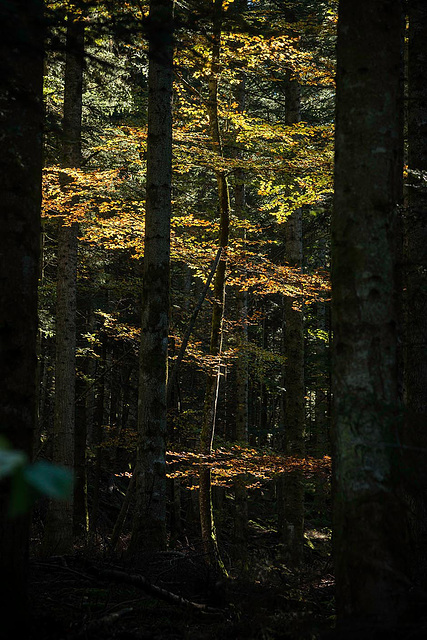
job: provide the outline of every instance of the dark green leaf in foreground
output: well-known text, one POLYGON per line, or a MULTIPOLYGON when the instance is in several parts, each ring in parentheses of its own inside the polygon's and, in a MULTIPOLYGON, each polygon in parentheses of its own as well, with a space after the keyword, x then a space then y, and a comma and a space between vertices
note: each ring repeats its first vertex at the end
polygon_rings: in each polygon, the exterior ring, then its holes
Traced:
POLYGON ((46 461, 39 461, 25 469, 24 473, 28 484, 41 493, 49 497, 57 499, 67 499, 71 494, 73 483, 73 478, 72 474, 69 470, 53 465, 46 461))

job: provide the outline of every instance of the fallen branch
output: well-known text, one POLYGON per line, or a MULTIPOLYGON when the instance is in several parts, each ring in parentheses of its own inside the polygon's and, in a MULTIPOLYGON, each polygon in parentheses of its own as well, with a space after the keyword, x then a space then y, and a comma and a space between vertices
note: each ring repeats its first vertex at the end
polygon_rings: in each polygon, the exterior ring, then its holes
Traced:
POLYGON ((196 603, 155 585, 148 581, 144 576, 137 574, 132 574, 116 569, 109 569, 96 571, 99 577, 116 581, 122 583, 127 583, 137 587, 154 596, 159 599, 163 600, 172 604, 182 606, 208 614, 224 614, 224 610, 211 607, 205 604, 196 603))

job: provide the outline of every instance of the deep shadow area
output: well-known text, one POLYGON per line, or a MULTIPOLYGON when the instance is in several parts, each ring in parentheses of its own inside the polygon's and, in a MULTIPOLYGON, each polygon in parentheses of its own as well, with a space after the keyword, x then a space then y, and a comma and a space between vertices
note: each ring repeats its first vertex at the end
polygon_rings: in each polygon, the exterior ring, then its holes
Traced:
POLYGON ((113 555, 108 549, 108 538, 98 533, 91 545, 76 550, 74 555, 42 559, 37 556, 37 530, 33 539, 34 553, 30 568, 30 591, 32 615, 32 632, 29 640, 126 639, 199 639, 210 638, 268 640, 277 638, 310 640, 320 638, 334 627, 333 579, 330 561, 330 530, 325 528, 306 528, 304 565, 298 570, 291 571, 281 560, 281 546, 276 527, 268 518, 268 495, 259 492, 251 510, 248 532, 248 560, 244 569, 240 569, 235 554, 228 502, 217 511, 220 543, 229 574, 227 579, 218 579, 206 563, 198 539, 196 527, 191 532, 188 528, 167 552, 146 555, 136 567, 126 561, 127 535, 123 533, 118 550, 113 555), (141 575, 144 583, 138 584, 141 575))

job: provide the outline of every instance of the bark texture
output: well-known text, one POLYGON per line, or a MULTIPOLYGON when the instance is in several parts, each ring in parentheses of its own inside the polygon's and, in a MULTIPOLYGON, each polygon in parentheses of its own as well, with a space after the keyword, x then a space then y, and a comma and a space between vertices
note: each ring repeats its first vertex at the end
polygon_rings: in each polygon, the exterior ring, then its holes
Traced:
MULTIPOLYGON (((0 361, 0 437, 6 439, 10 446, 31 456, 36 417, 36 401, 37 283, 39 270, 43 108, 42 102, 43 54, 43 2, 35 0, 28 2, 15 0, 0 5, 0 119, 1 141, 0 166, 0 361)), ((10 492, 10 483, 3 479, 0 485, 0 575, 1 627, 4 637, 27 636, 27 571, 30 513, 12 519, 8 515, 10 492)))
MULTIPOLYGON (((60 222, 58 232, 56 324, 55 398, 53 445, 53 462, 74 471, 76 336, 76 310, 78 227, 77 223, 68 224, 60 222)), ((83 79, 84 41, 84 23, 70 11, 67 17, 67 33, 64 89, 62 163, 63 168, 78 168, 81 164, 82 87, 83 79)), ((51 501, 46 522, 43 543, 43 553, 47 555, 69 553, 73 545, 73 498, 65 502, 51 501)))
POLYGON ((138 503, 130 548, 132 556, 145 550, 166 548, 166 423, 167 405, 166 400, 169 305, 170 236, 172 160, 173 0, 153 0, 150 5, 149 27, 148 128, 147 151, 146 207, 142 300, 142 315, 139 372, 138 427, 139 436, 137 469, 137 497, 138 503))
MULTIPOLYGON (((411 0, 408 4, 409 29, 408 56, 408 176, 406 184, 406 213, 404 221, 404 282, 405 286, 404 301, 404 388, 406 411, 406 422, 404 430, 404 441, 408 448, 405 453, 405 475, 407 479, 411 513, 412 555, 415 578, 427 559, 427 502, 426 498, 427 476, 424 463, 427 446, 426 418, 427 414, 427 192, 427 4, 421 0, 411 0)), ((427 581, 424 576, 420 579, 425 588, 427 581)))
POLYGON ((392 625, 402 597, 404 534, 401 507, 394 483, 394 457, 398 447, 397 430, 396 313, 394 301, 395 251, 394 235, 398 197, 395 185, 402 173, 400 120, 401 90, 401 48, 402 6, 400 0, 359 1, 341 0, 339 8, 336 128, 335 198, 332 226, 332 284, 333 372, 332 385, 334 400, 334 509, 335 553, 338 613, 342 617, 371 617, 374 623, 392 625))
MULTIPOLYGON (((237 442, 248 445, 248 381, 249 377, 247 344, 248 340, 248 291, 237 289, 236 294, 237 325, 236 330, 236 340, 239 353, 236 363, 236 422, 235 435, 237 442)), ((243 169, 239 168, 235 173, 234 195, 235 215, 243 224, 240 236, 243 242, 246 243, 246 230, 244 224, 246 217, 246 198, 245 177, 243 169)), ((244 114, 246 98, 246 80, 244 72, 241 72, 239 83, 235 92, 235 99, 238 105, 238 111, 244 114)), ((241 158, 241 152, 236 145, 235 158, 241 158)), ((242 5, 247 6, 245 1, 242 5)))
MULTIPOLYGON (((283 301, 284 354, 286 358, 284 369, 284 454, 291 456, 303 457, 305 450, 304 432, 305 428, 304 340, 303 325, 303 303, 301 299, 297 300, 287 297, 283 301)), ((290 565, 297 566, 301 563, 303 557, 304 535, 304 492, 303 475, 299 470, 290 472, 279 477, 277 494, 278 506, 278 527, 283 545, 283 557, 290 565)), ((285 249, 287 262, 293 267, 301 270, 303 257, 302 218, 302 209, 297 209, 289 215, 285 225, 285 249)), ((294 79, 288 79, 286 86, 286 106, 285 123, 290 126, 300 122, 300 84, 294 79)))
MULTIPOLYGON (((236 310, 237 314, 236 343, 238 350, 238 357, 236 361, 236 393, 235 420, 235 439, 241 446, 248 446, 249 441, 248 424, 249 394, 248 322, 248 294, 246 290, 236 289, 236 310)), ((233 480, 234 494, 234 529, 233 534, 236 560, 240 570, 246 571, 248 567, 248 492, 246 484, 246 474, 240 474, 233 480)), ((244 245, 246 241, 246 196, 245 175, 242 168, 238 168, 235 172, 234 195, 235 214, 241 224, 241 231, 239 235, 244 245)), ((246 73, 241 70, 235 93, 238 113, 244 113, 246 106, 246 73)), ((242 154, 237 141, 236 142, 234 157, 241 158, 242 154)), ((237 9, 241 11, 247 8, 247 2, 244 0, 237 4, 237 9)))

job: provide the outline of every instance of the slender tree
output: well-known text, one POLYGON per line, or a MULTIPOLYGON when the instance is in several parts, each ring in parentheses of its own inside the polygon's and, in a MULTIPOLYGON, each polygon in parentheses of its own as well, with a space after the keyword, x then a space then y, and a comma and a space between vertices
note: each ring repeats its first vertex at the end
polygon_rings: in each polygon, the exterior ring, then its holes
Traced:
MULTIPOLYGON (((328 377, 330 367, 328 361, 328 349, 326 340, 327 330, 327 315, 326 302, 321 299, 316 302, 316 316, 318 336, 315 342, 316 363, 315 370, 315 421, 314 446, 314 455, 319 458, 329 454, 330 444, 329 440, 328 391, 329 382, 328 377)), ((325 512, 326 500, 326 481, 324 477, 320 476, 315 479, 315 507, 320 516, 325 512)))
MULTIPOLYGON (((222 250, 214 280, 210 343, 210 355, 219 358, 222 347, 222 328, 224 315, 226 270, 227 260, 226 252, 229 239, 230 202, 228 182, 224 168, 217 168, 215 172, 217 181, 220 222, 219 245, 222 250)), ((211 8, 212 18, 212 36, 211 65, 208 83, 208 97, 207 106, 212 146, 219 158, 223 157, 223 152, 218 109, 218 88, 220 68, 221 35, 223 11, 222 0, 214 0, 211 8)), ((200 476, 199 502, 202 538, 207 561, 220 572, 225 573, 225 569, 220 556, 217 542, 212 503, 210 468, 201 468, 200 476)), ((208 454, 212 451, 215 425, 221 366, 219 361, 214 369, 208 375, 200 440, 201 453, 208 454)))
MULTIPOLYGON (((42 150, 42 128, 43 116, 42 93, 43 67, 43 3, 38 0, 15 0, 0 4, 0 124, 1 129, 0 180, 0 274, 0 376, 0 435, 3 442, 31 457, 36 417, 36 388, 37 284, 39 269, 42 150)), ((2 577, 0 595, 2 616, 1 623, 3 637, 12 637, 16 634, 27 637, 27 571, 30 512, 12 518, 9 514, 10 483, 3 478, 0 484, 0 572, 2 577)))
POLYGON ((173 0, 153 0, 150 4, 149 28, 148 124, 145 232, 139 377, 138 424, 137 498, 138 502, 130 547, 130 555, 138 555, 141 551, 151 549, 162 549, 166 547, 166 422, 167 404, 166 400, 169 309, 170 237, 172 158, 173 6, 173 0))
POLYGON ((399 198, 395 185, 402 173, 401 133, 400 129, 402 36, 402 3, 398 0, 359 1, 341 0, 339 6, 337 57, 335 200, 332 227, 332 286, 334 434, 334 547, 337 588, 337 606, 340 617, 367 617, 373 624, 393 625, 401 603, 404 571, 403 552, 405 547, 401 503, 397 497, 394 458, 398 443, 397 434, 396 314, 394 302, 395 247, 393 236, 399 198))
MULTIPOLYGON (((303 301, 286 297, 283 301, 283 312, 284 352, 286 359, 284 370, 284 452, 291 456, 304 456, 305 448, 304 436, 305 422, 304 350, 303 313, 303 301)), ((296 566, 301 563, 303 554, 304 532, 304 486, 301 472, 296 470, 279 478, 278 493, 278 525, 283 544, 284 557, 292 565, 296 566)), ((290 214, 285 225, 285 250, 287 262, 293 267, 302 269, 303 250, 302 227, 302 209, 297 209, 290 214)), ((297 79, 287 78, 285 95, 286 101, 286 124, 291 126, 301 121, 300 101, 301 89, 297 79)))
MULTIPOLYGON (((246 290, 237 289, 236 294, 237 325, 236 330, 236 341, 239 352, 236 362, 236 392, 235 423, 235 439, 242 446, 248 446, 248 408, 249 372, 248 343, 248 294, 246 290)), ((245 474, 239 474, 234 480, 234 503, 235 507, 234 522, 234 538, 237 560, 242 570, 246 570, 248 562, 247 557, 248 529, 248 493, 245 474)), ((245 226, 246 214, 246 190, 244 170, 239 168, 235 171, 234 196, 235 213, 242 225, 241 238, 244 244, 246 241, 246 230, 245 226)), ((238 112, 243 114, 246 106, 246 73, 240 70, 239 79, 235 92, 235 97, 238 112)), ((243 11, 247 6, 247 1, 243 0, 237 8, 243 11)), ((235 158, 241 158, 242 154, 236 145, 235 158)))
MULTIPOLYGON (((58 230, 58 254, 56 322, 55 400, 53 446, 53 461, 70 469, 74 469, 75 425, 75 378, 76 356, 76 307, 78 232, 78 224, 74 222, 61 221, 58 230)), ((67 168, 77 168, 81 166, 81 144, 82 98, 84 51, 84 24, 79 14, 69 11, 67 17, 66 52, 64 90, 62 157, 62 167, 67 168)), ((73 543, 73 498, 66 502, 51 501, 44 534, 43 547, 45 553, 65 553, 71 550, 73 543)), ((78 487, 84 490, 78 477, 78 487)), ((78 451, 85 451, 84 447, 79 447, 78 451)))
MULTIPOLYGON (((227 263, 226 252, 229 239, 230 205, 229 187, 225 169, 218 167, 215 171, 218 190, 218 203, 220 222, 219 245, 223 251, 215 275, 213 295, 214 296, 212 312, 210 348, 210 355, 217 356, 221 353, 222 331, 222 326, 224 310, 226 267, 227 263)), ((207 107, 212 145, 215 152, 220 159, 223 155, 223 149, 219 119, 218 100, 218 86, 219 82, 222 18, 222 0, 214 0, 211 11, 212 15, 212 40, 211 65, 208 83, 208 96, 207 107)), ((218 389, 220 376, 220 366, 219 364, 208 378, 201 435, 201 449, 205 452, 210 452, 214 435, 218 389)))
MULTIPOLYGON (((235 432, 236 440, 242 444, 248 444, 248 356, 247 352, 248 332, 248 294, 246 290, 237 289, 236 293, 237 321, 237 342, 239 350, 239 354, 236 364, 236 427, 235 432)), ((246 241, 246 231, 244 223, 246 218, 246 195, 245 176, 242 168, 238 168, 235 173, 234 196, 235 214, 242 224, 241 238, 244 244, 246 241)), ((239 81, 235 91, 235 96, 238 112, 243 114, 245 110, 246 94, 246 76, 242 70, 239 74, 239 81)), ((235 154, 237 158, 241 157, 241 153, 237 146, 235 154)), ((242 4, 245 8, 246 1, 242 4)))

